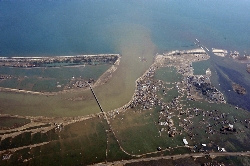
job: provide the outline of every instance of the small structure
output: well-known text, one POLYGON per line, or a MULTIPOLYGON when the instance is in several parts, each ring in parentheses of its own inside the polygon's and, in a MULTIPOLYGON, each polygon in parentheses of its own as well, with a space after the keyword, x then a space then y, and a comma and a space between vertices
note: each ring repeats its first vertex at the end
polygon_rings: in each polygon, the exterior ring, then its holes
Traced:
POLYGON ((164 126, 168 125, 168 123, 166 122, 160 122, 159 125, 164 126))
POLYGON ((233 125, 229 124, 228 127, 229 125, 229 130, 233 130, 233 125))
POLYGON ((221 148, 222 153, 223 152, 226 152, 225 148, 221 148))
POLYGON ((206 71, 206 75, 209 76, 211 76, 211 71, 209 67, 206 71))
POLYGON ((212 48, 212 52, 216 55, 218 56, 225 57, 227 54, 228 53, 227 50, 219 49, 212 48))
POLYGON ((9 152, 8 154, 4 154, 2 157, 2 160, 9 160, 12 154, 9 152))
POLYGON ((202 49, 197 49, 189 50, 188 49, 187 54, 205 54, 206 53, 204 49, 200 48, 202 49))
POLYGON ((217 147, 218 151, 222 152, 226 152, 225 148, 220 148, 218 145, 218 149, 217 147))
POLYGON ((183 140, 183 143, 186 145, 188 145, 188 143, 185 137, 183 140))

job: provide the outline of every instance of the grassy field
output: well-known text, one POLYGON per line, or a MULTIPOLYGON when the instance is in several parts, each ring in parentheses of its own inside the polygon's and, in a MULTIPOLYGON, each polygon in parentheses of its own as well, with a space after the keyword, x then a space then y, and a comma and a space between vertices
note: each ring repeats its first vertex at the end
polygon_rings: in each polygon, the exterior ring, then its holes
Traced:
POLYGON ((165 90, 166 95, 163 95, 163 91, 158 91, 157 94, 158 95, 160 99, 162 99, 163 102, 167 103, 171 102, 173 98, 178 96, 178 90, 175 88, 174 88, 170 90, 165 90))
POLYGON ((107 148, 108 150, 107 161, 112 162, 112 161, 123 160, 127 160, 132 158, 132 157, 126 154, 120 149, 119 145, 114 136, 111 132, 109 132, 108 137, 108 144, 107 148))
POLYGON ((159 134, 160 128, 158 124, 159 108, 155 108, 157 109, 141 111, 136 111, 132 109, 129 110, 124 113, 117 115, 116 118, 111 120, 111 124, 115 131, 116 135, 122 146, 128 153, 133 154, 143 154, 155 151, 157 151, 157 148, 160 147, 163 149, 170 147, 174 147, 178 145, 182 145, 182 138, 178 137, 172 138, 168 137, 167 133, 159 134))
POLYGON ((205 143, 216 142, 216 145, 223 147, 228 151, 243 151, 250 148, 248 144, 246 146, 245 142, 249 139, 250 135, 250 131, 246 126, 245 120, 247 120, 249 116, 249 112, 245 110, 240 109, 236 109, 236 108, 228 104, 215 104, 210 103, 208 104, 204 104, 199 102, 191 101, 186 101, 182 103, 189 106, 187 107, 191 108, 198 108, 206 112, 208 111, 212 113, 217 112, 217 116, 218 115, 224 114, 228 116, 225 118, 230 124, 234 125, 236 132, 229 132, 222 134, 220 133, 220 129, 223 127, 222 120, 215 120, 214 117, 217 117, 216 114, 209 116, 204 116, 199 112, 198 115, 194 115, 194 118, 192 120, 193 124, 189 126, 193 128, 193 133, 198 134, 193 137, 195 141, 192 143, 196 144, 204 142, 205 143), (210 134, 204 132, 208 131, 206 127, 210 125, 211 127, 217 134, 210 134), (201 121, 205 124, 200 124, 201 121))
POLYGON ((172 66, 170 67, 164 67, 157 69, 155 74, 154 79, 162 80, 162 81, 166 82, 170 82, 172 83, 180 81, 182 77, 182 75, 177 73, 176 68, 172 66))
POLYGON ((31 158, 33 159, 28 162, 32 165, 65 165, 90 164, 96 162, 100 162, 105 161, 106 141, 106 133, 105 133, 107 125, 103 119, 95 118, 81 122, 75 123, 71 125, 65 127, 61 132, 57 132, 51 131, 44 134, 38 133, 32 136, 28 133, 15 137, 15 139, 7 139, 1 142, 1 148, 3 144, 4 146, 9 148, 25 146, 26 145, 50 141, 50 143, 42 146, 41 147, 29 148, 17 151, 11 158, 12 159, 7 161, 3 160, 0 160, 0 165, 15 165, 19 163, 18 159, 22 155, 22 160, 31 158), (11 141, 15 142, 15 145, 10 144, 11 141), (53 158, 53 160, 50 159, 53 158))

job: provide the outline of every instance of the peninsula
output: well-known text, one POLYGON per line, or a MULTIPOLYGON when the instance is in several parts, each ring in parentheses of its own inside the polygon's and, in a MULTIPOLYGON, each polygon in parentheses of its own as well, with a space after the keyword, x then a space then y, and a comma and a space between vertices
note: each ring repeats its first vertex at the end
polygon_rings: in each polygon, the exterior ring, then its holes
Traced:
POLYGON ((99 54, 95 55, 85 55, 67 56, 63 56, 43 57, 0 57, 0 66, 15 67, 47 67, 66 66, 83 64, 94 65, 98 63, 113 63, 117 60, 120 55, 118 54, 99 54))
MULTIPOLYGON (((0 91, 12 92, 46 95, 55 95, 59 93, 63 93, 87 89, 85 88, 89 88, 89 83, 94 87, 101 85, 105 83, 112 77, 112 73, 116 70, 118 65, 119 65, 121 56, 118 54, 98 54, 96 55, 85 55, 67 56, 45 57, 0 57, 0 67, 7 68, 10 70, 14 68, 27 69, 40 69, 41 71, 50 68, 52 69, 51 72, 53 72, 53 68, 66 68, 63 70, 67 71, 66 67, 74 67, 74 71, 77 68, 89 66, 111 65, 108 70, 107 70, 97 79, 93 79, 93 77, 88 78, 72 76, 65 84, 60 83, 58 79, 57 83, 54 86, 55 92, 43 91, 36 91, 31 89, 31 83, 30 83, 22 88, 14 87, 3 87, 5 86, 0 87, 0 91)), ((12 75, 8 74, 4 74, 0 73, 0 81, 4 83, 4 81, 8 82, 17 80, 21 84, 27 80, 29 76, 12 75)), ((34 81, 39 82, 51 79, 57 79, 55 78, 48 78, 40 76, 36 77, 32 76, 32 71, 29 75, 34 81)))

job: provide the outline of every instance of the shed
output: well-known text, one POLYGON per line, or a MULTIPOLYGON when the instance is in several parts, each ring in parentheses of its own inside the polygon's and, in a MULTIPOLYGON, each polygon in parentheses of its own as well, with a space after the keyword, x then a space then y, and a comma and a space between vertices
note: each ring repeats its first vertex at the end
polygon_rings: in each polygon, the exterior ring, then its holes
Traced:
POLYGON ((188 143, 186 139, 184 137, 183 142, 185 145, 188 145, 188 143))

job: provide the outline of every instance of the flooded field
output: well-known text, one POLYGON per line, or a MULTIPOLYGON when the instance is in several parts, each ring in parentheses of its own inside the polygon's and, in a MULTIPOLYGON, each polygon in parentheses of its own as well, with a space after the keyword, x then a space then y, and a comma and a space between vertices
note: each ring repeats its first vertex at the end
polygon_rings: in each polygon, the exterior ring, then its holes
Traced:
POLYGON ((174 147, 178 145, 182 145, 181 137, 178 136, 174 139, 170 138, 167 133, 164 132, 161 136, 159 132, 161 128, 158 124, 158 120, 159 112, 160 108, 156 108, 152 110, 135 111, 135 109, 127 110, 127 113, 119 114, 115 119, 111 121, 113 127, 116 132, 117 138, 120 140, 121 144, 128 153, 138 155, 152 152, 157 151, 157 148, 160 147, 164 149, 171 147, 174 147))
POLYGON ((173 98, 178 96, 178 91, 176 87, 176 82, 180 82, 183 78, 181 74, 177 73, 177 71, 175 67, 171 66, 172 67, 162 67, 158 69, 157 69, 155 74, 154 79, 159 80, 161 80, 168 83, 164 86, 166 86, 166 88, 170 88, 170 90, 158 91, 157 94, 162 100, 162 101, 167 103, 172 101, 173 98))
POLYGON ((1 75, 5 75, 9 77, 6 79, 0 80, 0 87, 8 88, 21 89, 30 91, 43 92, 55 92, 62 91, 67 84, 74 78, 82 79, 87 80, 92 79, 97 80, 111 65, 107 64, 98 65, 74 66, 63 67, 33 68, 16 68, 4 67, 0 67, 1 75))
POLYGON ((246 93, 245 95, 241 95, 234 92, 232 86, 232 82, 239 84, 245 88, 247 92, 250 92, 249 81, 250 81, 249 77, 249 73, 247 73, 246 68, 246 64, 238 62, 228 56, 224 57, 220 57, 215 55, 209 52, 210 58, 209 60, 197 62, 193 63, 194 73, 195 74, 205 74, 206 68, 210 68, 212 72, 211 79, 212 85, 214 86, 223 93, 227 102, 233 105, 238 106, 244 109, 249 110, 250 110, 250 106, 249 106, 248 102, 247 102, 250 96, 250 93, 246 93))
POLYGON ((19 127, 24 125, 30 122, 30 120, 28 119, 23 118, 7 117, 0 117, 0 129, 4 129, 4 128, 6 129, 19 127))
POLYGON ((210 59, 208 60, 197 62, 192 63, 192 64, 194 71, 194 75, 204 75, 206 74, 206 70, 209 68, 211 68, 210 59))

